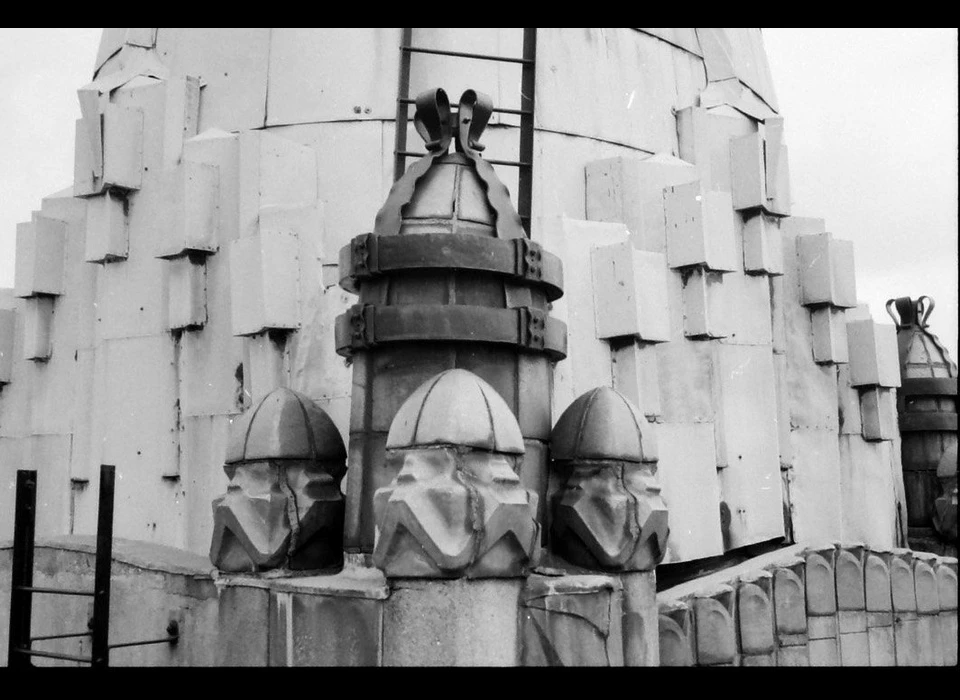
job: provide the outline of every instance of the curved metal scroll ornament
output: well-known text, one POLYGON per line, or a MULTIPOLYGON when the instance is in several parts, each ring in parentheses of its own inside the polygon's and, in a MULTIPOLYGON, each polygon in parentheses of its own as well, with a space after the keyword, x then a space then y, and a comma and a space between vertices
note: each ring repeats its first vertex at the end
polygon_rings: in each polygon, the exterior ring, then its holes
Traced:
POLYGON ((924 330, 928 327, 928 319, 935 307, 935 301, 930 297, 924 295, 918 298, 915 303, 910 297, 904 297, 888 300, 886 304, 887 313, 895 323, 897 330, 915 325, 924 330), (897 315, 893 314, 891 307, 896 305, 897 315))
POLYGON ((479 138, 486 126, 492 113, 492 101, 488 95, 469 89, 464 92, 460 99, 458 118, 458 137, 456 145, 458 152, 462 153, 474 163, 477 174, 485 187, 489 203, 497 215, 496 226, 498 238, 524 238, 525 234, 519 215, 510 201, 509 191, 497 176, 491 164, 481 158, 480 153, 485 147, 479 143, 479 138))
POLYGON ((394 183, 386 201, 376 216, 375 225, 375 233, 382 235, 397 235, 400 229, 402 208, 411 201, 417 183, 432 166, 435 160, 448 152, 452 137, 451 116, 449 100, 445 91, 441 88, 421 92, 416 99, 416 108, 414 124, 419 135, 424 139, 427 153, 412 165, 401 178, 394 183))
POLYGON ((509 191, 497 176, 492 166, 479 155, 485 148, 479 141, 493 111, 491 98, 485 94, 467 89, 460 98, 457 131, 454 135, 448 96, 442 88, 424 91, 416 98, 415 128, 425 142, 427 154, 414 163, 393 186, 384 205, 377 214, 374 232, 379 235, 397 235, 402 225, 402 210, 411 201, 417 184, 433 165, 436 159, 447 154, 451 140, 455 139, 456 150, 471 161, 485 189, 489 203, 496 215, 497 238, 526 238, 519 216, 510 200, 509 191))

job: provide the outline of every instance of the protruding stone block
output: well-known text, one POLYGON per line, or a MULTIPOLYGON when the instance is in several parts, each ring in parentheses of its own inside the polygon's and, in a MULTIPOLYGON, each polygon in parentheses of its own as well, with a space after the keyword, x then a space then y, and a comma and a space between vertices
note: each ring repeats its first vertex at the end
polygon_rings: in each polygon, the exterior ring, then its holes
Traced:
POLYGON ((748 274, 778 276, 783 274, 783 252, 781 235, 778 219, 761 213, 751 217, 744 222, 743 229, 743 245, 744 271, 748 274))
POLYGON ((23 298, 39 295, 61 295, 64 291, 64 277, 63 273, 66 226, 64 222, 46 217, 35 213, 31 222, 17 224, 16 252, 14 296, 23 298))
POLYGON ((84 258, 86 262, 107 263, 126 259, 128 254, 127 203, 125 197, 116 192, 109 192, 87 199, 86 237, 84 258))
POLYGON ((811 314, 813 341, 813 359, 818 364, 839 364, 848 362, 848 354, 845 313, 842 309, 826 306, 811 309, 811 314))
POLYGON ((578 398, 560 417, 550 439, 553 473, 560 487, 551 502, 550 549, 577 566, 608 571, 650 571, 665 557, 669 515, 661 496, 652 455, 647 454, 649 426, 640 411, 621 394, 607 387, 600 387, 578 398))
POLYGON ((297 236, 279 233, 265 233, 240 239, 233 242, 230 249, 230 272, 231 306, 233 334, 238 336, 258 334, 266 330, 295 329, 300 328, 299 279, 299 245, 297 236))
POLYGON ((12 309, 0 309, 0 386, 11 382, 13 377, 14 353, 16 325, 16 312, 12 309))
POLYGON ((838 402, 838 419, 840 435, 861 435, 862 429, 860 397, 860 392, 850 384, 850 372, 849 363, 844 363, 837 366, 838 402))
POLYGON ((631 239, 635 247, 641 250, 659 253, 666 253, 666 232, 663 202, 663 188, 695 181, 697 177, 696 169, 693 165, 668 154, 658 154, 647 158, 621 157, 591 162, 586 165, 586 218, 592 221, 623 223, 631 233, 631 239))
POLYGON ((714 271, 733 271, 739 268, 736 258, 735 221, 731 199, 726 192, 704 191, 698 181, 664 188, 664 206, 667 234, 667 263, 672 268, 702 266, 714 271))
POLYGON ((50 358, 52 351, 52 329, 54 313, 54 297, 46 296, 37 296, 25 299, 23 311, 24 316, 23 329, 23 359, 34 361, 45 361, 50 358))
POLYGON ((800 235, 797 237, 801 290, 801 304, 805 306, 828 305, 843 308, 851 308, 857 306, 852 242, 834 239, 830 233, 800 235))
POLYGON ((879 324, 867 319, 847 321, 847 336, 851 381, 851 385, 855 387, 877 386, 889 388, 901 386, 897 344, 895 327, 890 324, 879 324))
POLYGON ((788 216, 790 212, 790 187, 788 157, 788 149, 783 140, 783 116, 766 117, 764 121, 764 150, 765 160, 766 208, 769 212, 782 216, 788 216))
POLYGON ((727 585, 720 585, 713 590, 695 594, 693 601, 695 617, 697 661, 697 666, 737 666, 739 661, 737 650, 736 627, 735 590, 727 585))
POLYGON ((207 321, 206 296, 206 266, 202 260, 196 262, 188 257, 182 257, 170 261, 169 290, 169 326, 171 330, 196 329, 202 327, 207 321))
POLYGON ((865 602, 870 666, 895 666, 894 633, 889 563, 892 556, 890 552, 869 551, 866 555, 864 569, 865 602))
POLYGON ((157 242, 156 257, 172 258, 192 253, 210 254, 217 251, 219 244, 219 171, 216 166, 184 160, 174 171, 165 175, 163 185, 172 216, 168 226, 164 227, 164 239, 157 242))
POLYGON ((860 414, 863 439, 872 441, 895 440, 898 436, 897 411, 895 398, 893 389, 875 387, 860 391, 860 414))
POLYGON ((244 391, 251 404, 257 404, 268 394, 287 383, 285 361, 286 346, 284 336, 278 336, 265 332, 243 338, 243 365, 244 391))
POLYGON ((696 665, 696 658, 695 637, 693 619, 693 612, 690 605, 682 601, 665 602, 658 604, 659 624, 660 666, 671 667, 684 667, 696 665))
POLYGON ((764 141, 762 133, 756 132, 745 136, 730 139, 731 190, 734 207, 738 210, 748 210, 767 206, 767 180, 764 162, 764 141))
POLYGON ((641 409, 642 413, 651 421, 661 414, 661 408, 659 382, 659 364, 655 345, 631 340, 624 344, 611 344, 613 380, 613 388, 620 392, 641 409))
POLYGON ((766 571, 760 571, 741 578, 737 590, 737 618, 738 622, 741 658, 741 666, 776 666, 776 651, 773 588, 773 574, 766 571))
POLYGON ((724 287, 722 273, 696 268, 683 272, 683 289, 682 293, 684 322, 684 333, 686 337, 696 339, 708 339, 725 337, 731 333, 727 316, 730 312, 727 296, 727 291, 724 287))
POLYGON ((377 532, 372 561, 389 577, 444 578, 492 578, 525 576, 539 556, 540 529, 536 519, 538 496, 522 487, 518 476, 525 449, 519 426, 507 404, 491 386, 472 373, 459 369, 445 371, 426 381, 401 406, 392 423, 386 444, 388 466, 397 476, 388 487, 377 490, 374 499, 377 532))
POLYGON ((667 271, 665 255, 637 250, 627 241, 617 244, 593 248, 591 254, 597 333, 598 338, 603 339, 630 336, 649 342, 661 342, 670 340, 670 327, 667 300, 667 271))
POLYGON ((344 505, 340 482, 345 472, 346 451, 340 434, 326 413, 307 397, 287 389, 277 389, 233 422, 224 469, 230 479, 227 493, 213 502, 214 530, 210 551, 210 559, 220 570, 234 572, 253 572, 281 567, 297 570, 339 571, 343 564, 342 546, 344 505))
POLYGON ((143 165, 143 112, 139 109, 110 103, 106 105, 102 112, 103 134, 103 186, 134 190, 141 188, 143 165))
POLYGON ((617 579, 603 576, 575 575, 552 577, 534 575, 527 578, 521 597, 521 666, 622 666, 624 662, 622 630, 622 587, 617 579))
POLYGON ((910 550, 895 549, 890 564, 891 591, 894 615, 894 632, 896 659, 896 666, 913 666, 920 665, 920 632, 917 611, 917 602, 913 572, 913 554, 910 550))
POLYGON ((807 551, 805 573, 806 595, 810 657, 810 666, 839 666, 840 662, 838 642, 837 603, 835 575, 836 548, 831 545, 807 551))

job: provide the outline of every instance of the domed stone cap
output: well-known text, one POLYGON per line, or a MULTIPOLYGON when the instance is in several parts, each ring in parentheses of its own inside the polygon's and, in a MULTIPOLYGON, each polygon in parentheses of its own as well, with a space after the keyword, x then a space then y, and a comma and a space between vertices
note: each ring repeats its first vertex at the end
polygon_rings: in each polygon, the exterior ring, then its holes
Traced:
POLYGON ((493 387, 469 371, 460 368, 442 372, 421 385, 401 406, 391 425, 386 444, 388 449, 438 445, 459 445, 508 454, 523 454, 525 449, 518 423, 509 407, 493 387))
POLYGON ((226 460, 226 464, 275 459, 310 460, 345 462, 346 451, 341 435, 332 420, 316 403, 306 396, 290 389, 281 387, 269 393, 254 407, 232 422, 226 460))
POLYGON ((637 407, 618 391, 608 387, 598 387, 580 396, 562 413, 551 434, 551 458, 558 461, 590 460, 618 460, 636 462, 643 462, 643 450, 641 432, 646 420, 637 407))

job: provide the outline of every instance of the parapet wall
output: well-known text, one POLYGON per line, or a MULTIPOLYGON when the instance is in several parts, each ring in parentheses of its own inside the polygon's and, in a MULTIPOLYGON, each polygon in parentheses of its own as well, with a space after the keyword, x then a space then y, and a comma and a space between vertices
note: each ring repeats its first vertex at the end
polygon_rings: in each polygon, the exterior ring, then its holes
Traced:
MULTIPOLYGON (((957 560, 903 550, 879 551, 859 546, 790 547, 655 595, 653 573, 615 575, 565 574, 545 569, 524 580, 386 580, 378 570, 349 565, 335 576, 282 577, 218 576, 202 558, 164 547, 118 540, 115 545, 111 600, 111 643, 162 635, 170 618, 178 620, 181 635, 178 644, 112 650, 110 665, 165 666, 519 666, 568 665, 609 666, 771 665, 788 666, 878 666, 957 665, 957 560)), ((90 588, 93 576, 93 546, 87 538, 37 542, 35 585, 90 588)), ((91 604, 80 599, 34 595, 33 628, 35 635, 85 630, 91 604)), ((8 627, 10 548, 0 546, 0 630, 8 627)), ((82 656, 90 654, 88 639, 36 642, 33 647, 82 656)), ((36 664, 72 665, 68 662, 37 659, 36 664)), ((0 658, 6 658, 6 635, 2 635, 0 658)))

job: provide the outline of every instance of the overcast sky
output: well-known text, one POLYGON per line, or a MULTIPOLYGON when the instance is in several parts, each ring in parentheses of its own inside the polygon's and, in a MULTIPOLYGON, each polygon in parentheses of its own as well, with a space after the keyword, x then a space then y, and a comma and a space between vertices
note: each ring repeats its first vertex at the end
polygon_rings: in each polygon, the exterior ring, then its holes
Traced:
MULTIPOLYGON (((888 297, 927 294, 937 300, 932 326, 957 361, 957 204, 957 33, 955 29, 763 29, 765 42, 781 113, 785 116, 794 214, 826 218, 828 231, 855 242, 858 296, 879 320, 888 320, 882 306, 888 297)), ((0 29, 0 288, 13 286, 15 223, 28 220, 43 196, 72 185, 74 124, 80 113, 75 90, 90 80, 101 29, 0 29)))

